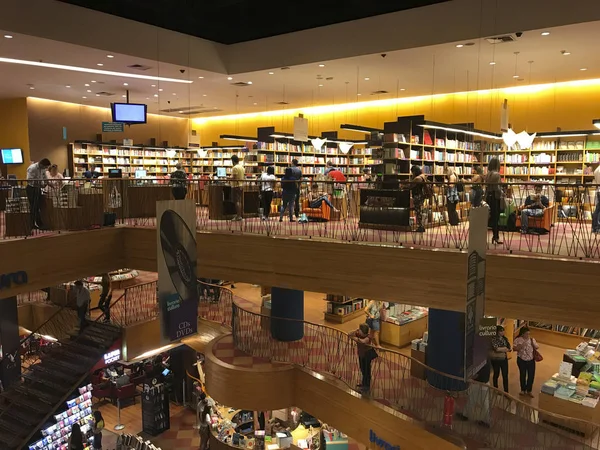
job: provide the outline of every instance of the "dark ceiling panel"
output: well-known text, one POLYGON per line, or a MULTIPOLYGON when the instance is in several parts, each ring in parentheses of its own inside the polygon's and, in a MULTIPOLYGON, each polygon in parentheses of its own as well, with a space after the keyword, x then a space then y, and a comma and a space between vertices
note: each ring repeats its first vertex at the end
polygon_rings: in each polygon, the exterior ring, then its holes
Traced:
MULTIPOLYGON (((305 0, 299 1, 281 0, 112 0, 59 0, 64 2, 194 36, 225 44, 231 44, 259 39, 373 16, 445 2, 450 0, 305 0)), ((399 23, 398 30, 402 28, 399 23)))

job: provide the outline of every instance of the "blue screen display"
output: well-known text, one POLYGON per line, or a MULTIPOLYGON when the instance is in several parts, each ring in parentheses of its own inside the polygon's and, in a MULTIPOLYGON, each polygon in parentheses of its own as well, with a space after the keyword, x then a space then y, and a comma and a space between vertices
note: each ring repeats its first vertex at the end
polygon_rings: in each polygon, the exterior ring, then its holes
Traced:
POLYGON ((2 164, 23 164, 23 156, 22 149, 18 148, 8 148, 6 149, 2 149, 0 150, 2 158, 2 164))
POLYGON ((113 106, 113 122, 134 123, 146 123, 146 104, 136 104, 114 103, 113 106))

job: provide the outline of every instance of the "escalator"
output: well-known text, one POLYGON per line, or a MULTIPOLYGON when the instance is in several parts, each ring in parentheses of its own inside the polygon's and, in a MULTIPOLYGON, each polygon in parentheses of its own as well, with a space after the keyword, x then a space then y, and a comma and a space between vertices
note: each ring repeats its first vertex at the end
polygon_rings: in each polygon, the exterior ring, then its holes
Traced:
MULTIPOLYGON (((76 329, 71 327, 71 331, 63 331, 60 335, 64 337, 41 351, 35 356, 24 357, 21 380, 0 395, 0 450, 17 450, 25 447, 52 416, 88 378, 90 371, 98 361, 121 336, 121 327, 101 322, 97 320, 88 325, 80 335, 76 329)), ((60 324, 64 325, 65 310, 62 310, 42 326, 48 329, 53 321, 61 320, 60 324)))

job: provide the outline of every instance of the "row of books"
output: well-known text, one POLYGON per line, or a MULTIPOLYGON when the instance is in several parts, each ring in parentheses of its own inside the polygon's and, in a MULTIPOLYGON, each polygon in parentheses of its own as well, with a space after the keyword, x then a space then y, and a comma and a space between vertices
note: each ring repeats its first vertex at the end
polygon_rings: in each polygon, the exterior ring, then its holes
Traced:
POLYGON ((582 327, 577 327, 565 325, 556 325, 539 322, 530 321, 529 324, 530 327, 538 328, 570 334, 588 338, 592 338, 595 339, 600 338, 600 330, 582 327))

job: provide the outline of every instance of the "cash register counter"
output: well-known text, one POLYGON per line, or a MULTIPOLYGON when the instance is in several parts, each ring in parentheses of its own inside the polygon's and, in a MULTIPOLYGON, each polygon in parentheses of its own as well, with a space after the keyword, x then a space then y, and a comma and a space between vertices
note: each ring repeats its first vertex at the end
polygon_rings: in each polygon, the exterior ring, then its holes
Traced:
MULTIPOLYGON (((229 220, 235 217, 236 213, 236 209, 233 197, 232 187, 228 184, 211 183, 208 187, 208 196, 209 220, 229 220)), ((242 200, 242 209, 244 217, 258 217, 260 204, 259 197, 259 191, 257 186, 244 186, 242 200)))

